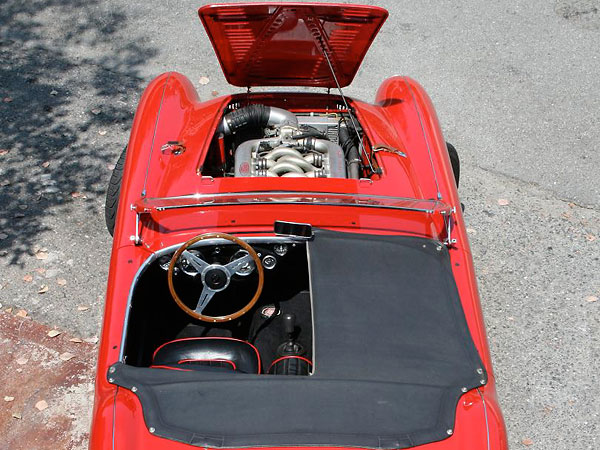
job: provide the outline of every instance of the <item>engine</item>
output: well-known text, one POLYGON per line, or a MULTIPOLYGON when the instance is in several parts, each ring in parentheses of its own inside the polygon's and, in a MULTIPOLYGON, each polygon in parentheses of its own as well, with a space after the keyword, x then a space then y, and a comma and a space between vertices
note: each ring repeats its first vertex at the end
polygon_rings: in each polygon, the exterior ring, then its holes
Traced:
MULTIPOLYGON (((284 109, 259 105, 251 105, 231 112, 224 116, 220 129, 225 135, 242 134, 248 130, 260 130, 260 138, 244 140, 234 150, 234 177, 304 177, 347 178, 347 163, 345 153, 340 144, 340 138, 349 135, 344 121, 339 115, 312 114, 296 115, 284 109)), ((350 163, 358 165, 357 159, 350 163)), ((353 173, 358 170, 349 170, 353 173)))
POLYGON ((328 140, 308 135, 296 126, 288 125, 275 127, 276 136, 245 141, 237 147, 235 154, 235 177, 249 177, 263 176, 272 177, 317 177, 346 178, 346 170, 343 149, 337 144, 328 140))

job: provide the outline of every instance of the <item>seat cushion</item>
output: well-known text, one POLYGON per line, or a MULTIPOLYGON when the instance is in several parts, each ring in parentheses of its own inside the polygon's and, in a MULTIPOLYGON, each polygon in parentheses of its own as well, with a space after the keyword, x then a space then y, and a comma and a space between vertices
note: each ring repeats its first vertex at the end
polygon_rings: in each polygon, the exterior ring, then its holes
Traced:
POLYGON ((153 356, 152 367, 156 367, 189 370, 205 370, 211 368, 222 370, 229 370, 257 374, 261 372, 259 351, 249 342, 233 338, 221 337, 196 337, 192 338, 177 339, 166 343, 157 348, 153 356))

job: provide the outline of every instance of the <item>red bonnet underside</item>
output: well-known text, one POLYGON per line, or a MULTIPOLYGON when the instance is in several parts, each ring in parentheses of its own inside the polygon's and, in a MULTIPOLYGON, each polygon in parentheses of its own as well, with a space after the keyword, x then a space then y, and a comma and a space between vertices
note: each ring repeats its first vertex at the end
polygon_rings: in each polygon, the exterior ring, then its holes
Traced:
POLYGON ((344 87, 351 83, 368 49, 389 14, 385 9, 373 6, 305 3, 248 3, 244 4, 207 5, 199 9, 199 14, 214 48, 227 81, 232 85, 244 87, 257 86, 295 86, 336 87, 335 81, 323 52, 328 55, 340 86, 344 87))

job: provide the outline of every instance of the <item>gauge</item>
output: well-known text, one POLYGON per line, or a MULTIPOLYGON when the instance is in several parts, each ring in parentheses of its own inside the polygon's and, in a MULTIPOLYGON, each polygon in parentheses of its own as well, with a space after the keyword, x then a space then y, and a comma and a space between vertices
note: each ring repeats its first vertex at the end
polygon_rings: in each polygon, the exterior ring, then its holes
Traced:
POLYGON ((172 257, 172 255, 164 255, 159 258, 158 263, 162 270, 168 270, 169 265, 172 257))
POLYGON ((269 270, 274 268, 277 262, 277 260, 274 256, 270 255, 266 255, 262 260, 262 263, 264 268, 269 270))
MULTIPOLYGON (((248 276, 254 271, 255 265, 253 261, 250 261, 243 265, 235 274, 241 276, 248 276)), ((239 250, 231 257, 230 262, 232 262, 249 254, 246 250, 239 250)))
POLYGON ((275 244, 274 247, 274 252, 279 256, 283 256, 287 253, 288 249, 288 248, 287 244, 283 243, 281 244, 275 244))

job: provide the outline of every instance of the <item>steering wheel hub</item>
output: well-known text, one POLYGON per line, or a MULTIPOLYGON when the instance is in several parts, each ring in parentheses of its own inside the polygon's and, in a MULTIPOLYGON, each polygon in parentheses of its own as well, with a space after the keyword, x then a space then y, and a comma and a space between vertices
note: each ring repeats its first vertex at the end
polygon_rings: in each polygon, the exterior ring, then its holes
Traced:
POLYGON ((227 288, 230 282, 230 278, 229 274, 223 266, 219 265, 210 265, 202 272, 201 277, 203 284, 215 292, 219 292, 227 288))

